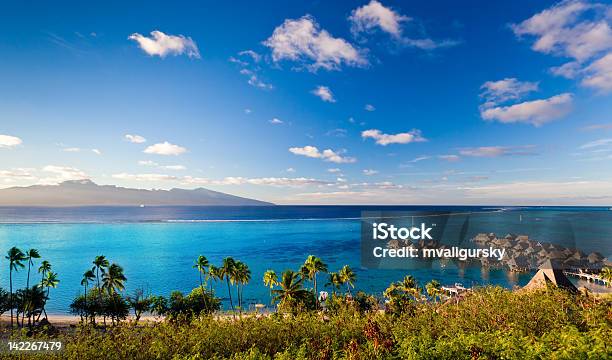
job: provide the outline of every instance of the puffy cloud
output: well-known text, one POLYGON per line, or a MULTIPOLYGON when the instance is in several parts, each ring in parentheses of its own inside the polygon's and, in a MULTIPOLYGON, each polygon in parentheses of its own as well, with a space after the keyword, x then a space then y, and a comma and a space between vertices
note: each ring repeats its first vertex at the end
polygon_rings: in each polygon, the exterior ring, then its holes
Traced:
POLYGON ((285 170, 285 171, 289 173, 295 173, 296 171, 294 168, 290 167, 285 170))
POLYGON ((126 140, 132 143, 142 143, 146 142, 146 139, 143 137, 139 135, 126 134, 124 137, 126 140))
POLYGON ((576 78, 582 78, 580 84, 585 87, 589 87, 606 92, 612 90, 610 83, 612 70, 612 15, 612 5, 577 0, 575 1, 563 1, 545 10, 518 24, 511 25, 516 36, 533 36, 535 40, 531 48, 536 51, 575 59, 575 60, 550 69, 553 74, 571 79, 576 78))
POLYGON ((329 87, 325 86, 319 86, 310 92, 325 102, 329 102, 333 103, 337 101, 334 98, 333 94, 329 87))
POLYGON ((137 42, 141 49, 151 56, 158 56, 162 58, 168 55, 181 55, 185 54, 191 58, 200 58, 200 54, 197 45, 190 37, 186 37, 182 35, 169 35, 157 30, 155 30, 150 33, 152 37, 147 37, 138 33, 135 33, 129 36, 128 39, 137 42))
POLYGON ((325 161, 337 163, 352 163, 356 162, 356 158, 342 156, 342 152, 336 152, 330 149, 326 149, 321 152, 317 147, 313 146, 306 146, 302 147, 293 147, 289 149, 290 152, 296 155, 304 156, 312 158, 316 158, 321 159, 325 161))
POLYGON ((538 90, 538 82, 522 82, 514 78, 504 78, 506 79, 495 81, 487 81, 480 87, 483 91, 481 95, 485 100, 487 105, 493 105, 503 103, 509 100, 517 100, 522 98, 529 93, 538 90))
POLYGON ((585 69, 585 77, 581 80, 581 85, 597 89, 603 92, 607 92, 612 91, 612 53, 610 53, 605 56, 595 61, 585 69))
POLYGON ((486 120, 493 121, 498 121, 502 123, 526 123, 538 126, 565 116, 571 109, 573 95, 569 93, 564 93, 549 98, 524 102, 508 106, 503 106, 487 108, 481 108, 481 117, 486 120))
POLYGON ((384 6, 379 2, 375 0, 373 0, 368 4, 353 10, 349 19, 351 23, 351 28, 354 33, 367 32, 375 28, 379 28, 395 37, 399 38, 402 34, 401 23, 410 20, 410 18, 402 15, 389 8, 384 6))
POLYGON ((262 69, 256 64, 262 59, 261 55, 256 52, 252 50, 246 50, 238 53, 238 57, 230 57, 229 61, 236 64, 240 66, 241 68, 239 72, 248 78, 247 83, 252 86, 264 90, 270 90, 275 89, 273 85, 262 80, 260 77, 259 73, 262 69))
POLYGON ((422 142, 427 141, 421 134, 421 130, 415 129, 409 132, 394 134, 386 134, 377 129, 364 130, 361 135, 363 139, 370 138, 375 140, 377 144, 385 146, 391 144, 405 144, 415 142, 422 142))
POLYGON ((143 152, 149 154, 166 155, 179 155, 184 153, 188 150, 181 146, 170 143, 166 141, 165 142, 152 145, 147 147, 143 152))
POLYGON ((304 63, 310 69, 315 71, 321 68, 328 70, 339 70, 342 65, 355 66, 366 66, 368 62, 363 53, 344 39, 334 37, 316 23, 313 17, 307 15, 297 19, 286 19, 284 23, 274 29, 273 33, 263 44, 272 49, 272 57, 273 61, 289 60, 304 63))
POLYGON ((376 109, 373 105, 369 104, 366 104, 364 107, 365 110, 369 112, 372 112, 376 110, 376 109))
POLYGON ((364 175, 369 176, 375 175, 379 173, 379 171, 371 169, 364 169, 363 172, 364 175))
POLYGON ((269 119, 269 123, 274 124, 281 124, 285 123, 281 120, 277 118, 274 118, 270 120, 269 119))
POLYGON ((22 144, 22 139, 19 138, 14 136, 0 134, 0 148, 12 148, 22 144))
POLYGON ((253 73, 252 73, 250 74, 249 74, 247 83, 252 86, 265 90, 271 90, 275 87, 272 84, 262 81, 257 74, 253 73))

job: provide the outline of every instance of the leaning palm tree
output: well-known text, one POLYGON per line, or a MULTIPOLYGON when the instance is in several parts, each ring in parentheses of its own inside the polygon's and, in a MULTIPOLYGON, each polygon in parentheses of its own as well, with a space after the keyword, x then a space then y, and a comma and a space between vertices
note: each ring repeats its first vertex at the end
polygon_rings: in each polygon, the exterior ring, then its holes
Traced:
POLYGON ((231 289, 230 285, 233 285, 235 281, 235 269, 236 261, 231 257, 227 257, 223 259, 223 263, 220 269, 220 280, 225 279, 227 284, 228 292, 230 303, 232 310, 234 310, 234 307, 231 293, 231 289))
POLYGON ((26 260, 25 254, 21 250, 16 247, 12 247, 12 248, 8 250, 6 258, 9 262, 10 290, 10 303, 11 325, 11 330, 13 327, 13 313, 14 301, 13 297, 12 276, 13 271, 17 271, 21 268, 24 268, 24 264, 21 262, 26 260))
POLYGON ((271 290, 274 295, 273 300, 275 301, 279 301, 279 306, 291 305, 307 299, 309 292, 303 288, 302 283, 303 283, 303 279, 300 274, 291 270, 287 270, 282 273, 281 279, 278 283, 280 289, 271 290))
MULTIPOLYGON (((25 261, 26 259, 28 265, 27 278, 26 285, 26 289, 29 289, 29 285, 31 268, 33 265, 33 259, 41 258, 40 257, 40 255, 37 249, 31 249, 27 250, 25 254, 25 261)), ((21 321, 23 325, 25 317, 25 312, 23 312, 22 315, 22 319, 21 321)))
MULTIPOLYGON (((95 275, 93 271, 91 270, 92 269, 88 270, 84 273, 81 281, 81 285, 84 286, 84 290, 85 308, 88 309, 87 306, 87 299, 88 301, 87 295, 87 291, 89 283, 95 279, 95 275)), ((87 316, 88 314, 86 312, 86 319, 87 321, 87 316)))
POLYGON ((203 275, 204 274, 205 275, 209 265, 209 263, 206 257, 202 255, 199 255, 193 266, 193 268, 197 269, 199 275, 200 289, 202 293, 202 300, 203 298, 205 308, 209 308, 208 307, 206 303, 206 298, 204 290, 203 275))
POLYGON ((328 276, 328 281, 326 285, 327 286, 332 286, 334 295, 336 294, 336 290, 339 290, 342 285, 342 281, 340 276, 338 272, 330 272, 328 276))
POLYGON ((263 281, 264 285, 270 288, 270 297, 272 300, 272 290, 278 283, 278 277, 274 270, 269 269, 264 273, 263 277, 263 281))
POLYGON ((435 303, 440 298, 441 292, 441 285, 439 281, 435 280, 431 280, 430 282, 426 284, 425 288, 428 295, 435 303))
POLYGON ((327 272, 327 265, 319 258, 313 255, 309 255, 301 269, 302 274, 308 279, 312 281, 313 283, 315 298, 318 298, 317 285, 317 273, 322 272, 327 272))
MULTIPOLYGON (((46 298, 48 299, 50 290, 50 288, 56 288, 60 281, 58 278, 57 273, 51 272, 47 272, 46 276, 45 277, 41 283, 41 287, 46 288, 47 290, 46 294, 46 298)), ((45 318, 47 318, 47 315, 44 304, 42 310, 45 314, 45 318)))
POLYGON ((354 283, 356 279, 356 275, 352 269, 347 265, 344 265, 341 269, 338 274, 340 278, 340 280, 342 284, 346 284, 348 293, 350 294, 351 292, 350 288, 354 288, 354 283))
POLYGON ((121 291, 125 289, 125 284, 124 284, 127 279, 124 274, 122 267, 114 263, 109 266, 107 271, 104 272, 103 276, 103 280, 102 289, 106 290, 109 295, 116 293, 118 290, 121 291))
POLYGON ((41 263, 41 264, 38 269, 38 273, 41 273, 41 282, 45 277, 47 272, 51 271, 52 267, 48 260, 43 260, 41 263))

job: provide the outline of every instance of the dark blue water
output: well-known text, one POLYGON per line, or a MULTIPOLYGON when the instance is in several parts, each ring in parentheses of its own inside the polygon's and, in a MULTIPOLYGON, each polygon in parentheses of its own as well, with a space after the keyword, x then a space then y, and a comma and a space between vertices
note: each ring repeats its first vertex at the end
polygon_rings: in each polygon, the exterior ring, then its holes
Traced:
MULTIPOLYGON (((360 262, 360 218, 362 211, 407 211, 434 210, 444 212, 473 212, 467 231, 469 236, 484 232, 528 234, 531 238, 578 247, 587 252, 598 251, 607 256, 612 255, 612 212, 607 208, 515 208, 502 211, 497 208, 461 207, 299 206, 273 206, 268 207, 145 207, 15 208, 0 208, 0 249, 3 253, 13 246, 38 249, 44 258, 51 262, 61 281, 59 288, 51 290, 51 299, 48 306, 50 313, 66 313, 73 297, 83 290, 79 284, 83 272, 90 268, 95 255, 102 255, 124 267, 128 279, 126 292, 142 287, 154 294, 168 295, 173 289, 187 292, 198 285, 198 273, 191 266, 199 254, 205 255, 211 263, 220 264, 224 257, 231 256, 248 264, 252 272, 252 280, 243 290, 248 303, 269 303, 269 290, 262 285, 262 275, 269 268, 279 273, 286 269, 297 270, 309 253, 321 257, 333 272, 348 263, 357 273, 356 288, 379 295, 390 283, 410 273, 423 283, 436 278, 444 284, 462 283, 465 287, 492 283, 508 287, 524 285, 532 274, 515 275, 502 270, 483 271, 478 267, 458 268, 451 263, 443 267, 436 263, 410 270, 375 270, 362 268, 360 262)), ((3 257, 0 261, 0 284, 8 289, 8 264, 3 257)), ((27 270, 22 270, 14 276, 15 287, 25 286, 27 270)), ((215 284, 216 295, 227 298, 226 284, 215 284)), ((34 269, 32 277, 38 280, 39 276, 34 269)))

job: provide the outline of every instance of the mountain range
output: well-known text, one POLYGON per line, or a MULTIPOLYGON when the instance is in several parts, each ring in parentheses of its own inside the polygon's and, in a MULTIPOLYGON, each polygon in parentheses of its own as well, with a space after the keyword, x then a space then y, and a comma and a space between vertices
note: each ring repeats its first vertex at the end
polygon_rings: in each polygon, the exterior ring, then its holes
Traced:
POLYGON ((163 205, 172 206, 265 206, 274 204, 266 202, 245 198, 201 188, 191 190, 174 188, 169 190, 150 190, 119 187, 114 185, 99 185, 90 180, 71 180, 55 185, 35 185, 24 187, 13 187, 0 190, 0 206, 142 206, 159 206, 163 205))

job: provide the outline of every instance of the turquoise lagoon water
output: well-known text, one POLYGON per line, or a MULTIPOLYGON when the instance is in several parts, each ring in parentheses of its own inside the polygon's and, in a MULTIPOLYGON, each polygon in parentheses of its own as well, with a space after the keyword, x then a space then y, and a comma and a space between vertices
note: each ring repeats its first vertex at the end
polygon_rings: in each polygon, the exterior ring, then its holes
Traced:
MULTIPOLYGON (((276 206, 272 207, 215 207, 101 208, 0 208, 0 250, 4 253, 12 246, 38 249, 44 258, 51 262, 61 281, 57 289, 52 289, 48 309, 50 313, 66 313, 72 298, 83 290, 79 284, 83 272, 89 268, 94 257, 101 254, 124 267, 127 278, 126 292, 142 287, 153 294, 168 295, 173 289, 187 292, 198 285, 198 273, 191 266, 199 254, 205 255, 211 263, 220 264, 224 257, 231 256, 248 264, 252 272, 252 282, 243 289, 246 303, 269 303, 269 290, 263 286, 261 279, 267 268, 281 272, 286 269, 297 269, 309 253, 321 257, 332 272, 347 264, 354 268, 357 274, 356 289, 380 295, 391 281, 399 280, 409 272, 423 283, 436 278, 444 284, 461 283, 465 286, 497 284, 507 287, 524 285, 532 274, 512 274, 502 270, 485 271, 478 267, 458 268, 451 263, 444 267, 437 263, 409 270, 382 270, 362 268, 360 264, 360 211, 381 209, 381 207, 322 207, 276 206)), ((586 251, 598 251, 607 256, 611 255, 612 211, 602 208, 521 208, 479 217, 469 224, 468 237, 480 232, 527 233, 544 241, 559 242, 573 241, 586 251), (526 226, 530 222, 539 226, 526 226)), ((0 285, 8 289, 8 264, 3 257, 0 261, 0 285)), ((27 268, 14 275, 14 287, 24 287, 27 268)), ((215 290, 227 307, 227 290, 224 284, 215 284, 215 290)), ((437 210, 482 212, 492 210, 481 208, 437 208, 437 210)), ((412 211, 422 209, 417 207, 384 207, 385 210, 412 211)), ((40 275, 33 270, 32 278, 38 280, 40 275)))

